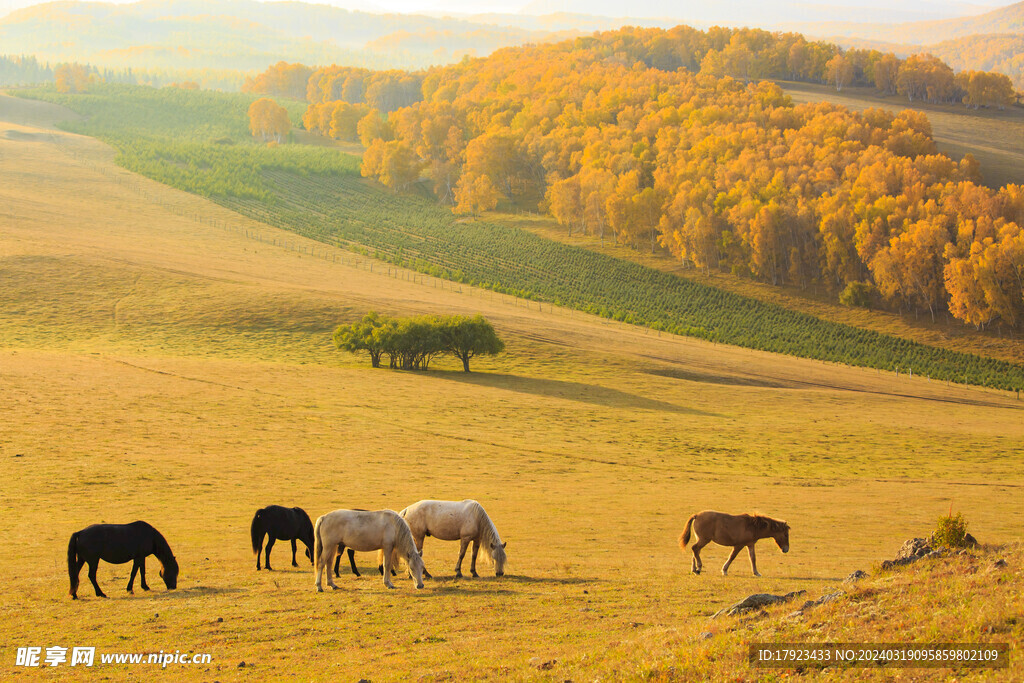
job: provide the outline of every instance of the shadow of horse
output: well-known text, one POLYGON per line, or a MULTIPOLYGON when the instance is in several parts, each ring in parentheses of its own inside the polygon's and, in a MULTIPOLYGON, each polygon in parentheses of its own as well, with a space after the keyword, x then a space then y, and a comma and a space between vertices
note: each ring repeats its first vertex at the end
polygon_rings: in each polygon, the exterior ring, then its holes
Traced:
POLYGON ((497 388, 531 395, 565 399, 604 407, 652 410, 680 414, 686 414, 716 417, 720 415, 678 405, 598 385, 563 380, 559 380, 495 373, 468 373, 457 371, 439 370, 430 372, 428 377, 478 386, 497 388))
POLYGON ((200 586, 194 586, 188 588, 180 589, 174 592, 164 592, 150 595, 153 599, 174 600, 191 599, 196 597, 226 595, 235 595, 247 592, 245 589, 230 587, 200 586))

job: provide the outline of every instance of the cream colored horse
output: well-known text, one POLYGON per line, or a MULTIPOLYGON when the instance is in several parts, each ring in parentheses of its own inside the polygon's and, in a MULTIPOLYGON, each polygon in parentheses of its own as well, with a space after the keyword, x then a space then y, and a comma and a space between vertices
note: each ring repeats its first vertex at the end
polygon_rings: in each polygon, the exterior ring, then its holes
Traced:
MULTIPOLYGON (((417 549, 422 553, 424 538, 430 535, 440 540, 460 541, 461 545, 455 573, 455 577, 462 577, 461 566, 468 546, 472 541, 471 574, 477 578, 476 564, 479 548, 483 545, 494 564, 496 577, 503 576, 507 560, 505 549, 507 542, 503 543, 494 525, 480 504, 474 500, 460 501, 422 500, 406 508, 399 513, 409 526, 417 549)), ((430 579, 430 574, 424 569, 424 575, 430 579)))
POLYGON ((708 510, 696 514, 690 517, 679 539, 679 545, 684 551, 691 538, 691 527, 697 538, 691 549, 693 555, 692 572, 699 575, 702 570, 702 563, 699 551, 710 542, 733 547, 732 553, 722 568, 722 574, 726 575, 729 567, 743 547, 747 548, 751 566, 754 576, 762 576, 757 572, 754 546, 757 541, 763 538, 773 538, 784 554, 789 551, 789 526, 787 522, 759 515, 734 515, 708 510))
POLYGON ((391 510, 363 511, 342 509, 323 515, 317 519, 314 528, 314 544, 315 582, 318 592, 323 592, 321 576, 326 568, 328 585, 337 590, 330 570, 336 555, 347 547, 362 552, 381 550, 387 564, 383 572, 384 585, 389 588, 395 588, 390 579, 393 559, 400 556, 408 565, 410 575, 418 588, 422 588, 423 562, 408 525, 397 513, 391 510))

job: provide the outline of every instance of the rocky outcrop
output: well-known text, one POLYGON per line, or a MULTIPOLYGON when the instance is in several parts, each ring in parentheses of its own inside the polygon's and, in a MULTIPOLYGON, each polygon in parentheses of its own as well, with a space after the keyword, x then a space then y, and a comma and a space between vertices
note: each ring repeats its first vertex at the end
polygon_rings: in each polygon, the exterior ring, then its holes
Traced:
POLYGON ((751 610, 759 609, 765 606, 789 601, 798 596, 806 593, 805 589, 781 595, 765 594, 753 594, 729 607, 719 611, 712 618, 716 618, 722 615, 733 616, 738 615, 751 610))

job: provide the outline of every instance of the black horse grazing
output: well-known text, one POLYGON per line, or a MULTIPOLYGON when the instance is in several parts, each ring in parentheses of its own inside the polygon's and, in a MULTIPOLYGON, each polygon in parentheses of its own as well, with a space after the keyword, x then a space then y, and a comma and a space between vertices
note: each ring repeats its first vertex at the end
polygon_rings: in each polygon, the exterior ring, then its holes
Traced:
MULTIPOLYGON (((312 564, 313 541, 313 525, 307 513, 299 507, 290 508, 272 505, 256 511, 251 524, 252 549, 256 557, 256 569, 260 571, 264 537, 267 538, 264 566, 271 571, 270 556, 271 550, 276 540, 287 540, 291 542, 292 556, 292 567, 298 567, 296 560, 297 547, 296 540, 302 541, 306 548, 305 554, 312 564)), ((349 557, 354 571, 354 553, 350 552, 349 557)))
POLYGON ((149 590, 145 577, 145 557, 154 554, 162 566, 160 574, 167 588, 173 590, 176 586, 179 569, 177 562, 166 540, 155 528, 142 520, 127 524, 95 524, 72 534, 68 546, 68 567, 70 582, 70 596, 77 600, 80 570, 86 562, 89 566, 88 575, 98 597, 107 597, 99 587, 96 577, 99 559, 114 564, 122 564, 130 561, 134 562, 127 590, 132 595, 136 573, 139 573, 141 586, 144 590, 149 590))
MULTIPOLYGON (((357 577, 361 576, 354 562, 354 550, 351 548, 347 548, 349 561, 353 574, 357 577)), ((334 576, 336 577, 340 576, 340 564, 342 556, 340 551, 336 557, 334 569, 334 576)), ((340 545, 338 549, 342 549, 340 545)))

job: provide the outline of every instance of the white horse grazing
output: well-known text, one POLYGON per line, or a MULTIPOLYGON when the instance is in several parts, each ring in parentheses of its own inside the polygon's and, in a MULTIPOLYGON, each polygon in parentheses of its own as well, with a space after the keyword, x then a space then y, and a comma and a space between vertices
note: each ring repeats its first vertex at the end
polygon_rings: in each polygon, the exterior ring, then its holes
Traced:
POLYGON ((407 523, 393 510, 363 511, 342 509, 320 516, 316 521, 314 529, 314 545, 315 581, 318 592, 323 592, 321 577, 326 568, 328 583, 333 589, 337 589, 330 570, 336 555, 347 547, 362 552, 381 550, 387 563, 383 575, 385 587, 395 588, 390 580, 393 558, 400 557, 405 560, 417 588, 422 588, 423 562, 407 523))
MULTIPOLYGON (((478 502, 469 499, 458 502, 454 501, 422 500, 408 507, 399 513, 409 526, 417 548, 422 555, 424 536, 432 536, 440 540, 462 541, 455 573, 456 577, 462 577, 461 567, 469 542, 473 543, 471 563, 471 575, 477 578, 476 562, 479 549, 482 543, 494 563, 496 576, 503 576, 507 559, 505 549, 507 542, 503 543, 492 521, 478 502)), ((431 575, 424 568, 423 573, 428 579, 431 575)))

